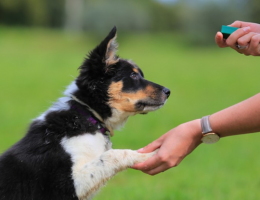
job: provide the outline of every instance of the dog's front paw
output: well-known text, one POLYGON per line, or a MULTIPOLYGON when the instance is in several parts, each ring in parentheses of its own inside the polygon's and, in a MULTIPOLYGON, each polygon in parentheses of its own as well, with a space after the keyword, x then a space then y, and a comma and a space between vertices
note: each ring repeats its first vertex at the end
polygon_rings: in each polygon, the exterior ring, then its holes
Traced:
POLYGON ((152 157, 157 153, 157 150, 154 151, 150 153, 140 153, 136 152, 138 156, 135 158, 137 158, 134 163, 135 164, 143 162, 152 157))

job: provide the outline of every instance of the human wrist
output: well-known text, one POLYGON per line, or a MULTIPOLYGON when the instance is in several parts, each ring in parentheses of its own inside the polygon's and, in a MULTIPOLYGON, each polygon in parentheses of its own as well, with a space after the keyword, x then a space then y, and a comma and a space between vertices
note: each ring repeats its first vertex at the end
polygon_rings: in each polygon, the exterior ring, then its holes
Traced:
POLYGON ((192 123, 194 130, 194 138, 195 138, 200 141, 201 141, 202 134, 201 119, 195 119, 197 120, 193 120, 192 123))
POLYGON ((220 137, 218 134, 219 133, 214 132, 211 128, 209 120, 209 116, 205 116, 205 117, 188 122, 184 124, 183 124, 186 129, 188 137, 192 139, 195 143, 199 144, 202 142, 207 144, 211 144, 216 142, 218 141, 220 137))
POLYGON ((181 125, 183 128, 188 129, 187 132, 188 133, 190 138, 191 138, 195 141, 200 143, 201 142, 202 134, 202 130, 201 126, 200 119, 196 119, 185 123, 181 125))

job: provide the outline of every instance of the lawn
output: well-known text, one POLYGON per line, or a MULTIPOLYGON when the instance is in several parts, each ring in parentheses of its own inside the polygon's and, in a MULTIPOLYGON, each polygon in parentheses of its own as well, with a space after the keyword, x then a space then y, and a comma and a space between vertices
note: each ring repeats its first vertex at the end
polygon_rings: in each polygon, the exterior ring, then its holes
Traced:
MULTIPOLYGON (((132 117, 121 131, 117 131, 112 139, 114 148, 123 148, 138 149, 154 140, 167 131, 181 123, 210 114, 239 102, 259 92, 260 59, 256 57, 248 57, 241 55, 229 49, 221 49, 216 46, 210 47, 194 47, 185 42, 185 37, 175 33, 143 33, 121 34, 119 29, 118 34, 119 49, 118 54, 123 58, 129 58, 135 61, 142 69, 146 78, 169 88, 172 93, 166 105, 160 110, 150 114, 132 117)), ((0 152, 3 152, 23 136, 31 120, 41 114, 60 96, 67 85, 77 76, 78 68, 86 54, 99 43, 107 33, 103 35, 79 34, 65 33, 61 31, 34 29, 12 28, 0 27, 0 89, 1 93, 0 104, 0 152)), ((260 186, 260 162, 258 149, 260 138, 259 133, 225 138, 213 145, 201 145, 177 167, 155 176, 149 176, 141 172, 130 169, 117 175, 102 190, 95 199, 131 200, 135 199, 150 200, 192 200, 196 199, 205 200, 221 200, 260 199, 260 194, 257 190, 260 186)))

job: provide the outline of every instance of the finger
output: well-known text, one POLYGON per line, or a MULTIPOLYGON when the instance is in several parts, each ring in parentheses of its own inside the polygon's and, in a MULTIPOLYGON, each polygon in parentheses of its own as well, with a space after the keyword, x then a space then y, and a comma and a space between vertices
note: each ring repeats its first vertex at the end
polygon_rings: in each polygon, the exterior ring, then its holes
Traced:
POLYGON ((145 161, 146 162, 136 164, 131 167, 131 168, 143 171, 150 171, 150 170, 155 168, 159 166, 160 165, 159 160, 159 158, 157 154, 154 155, 154 156, 145 161))
POLYGON ((238 38, 239 38, 250 32, 250 27, 243 27, 245 28, 241 28, 237 30, 230 35, 226 41, 226 44, 236 50, 237 50, 236 45, 238 38))
POLYGON ((222 48, 227 47, 227 45, 224 39, 223 38, 223 34, 221 32, 217 32, 216 36, 215 37, 215 41, 218 46, 222 48))
POLYGON ((166 165, 161 165, 153 169, 146 171, 148 170, 144 171, 143 172, 150 175, 155 175, 165 171, 170 168, 166 165))
POLYGON ((182 159, 175 159, 170 162, 165 162, 152 169, 143 171, 143 172, 148 174, 151 175, 155 175, 159 173, 163 172, 173 167, 175 167, 180 163, 182 159))
POLYGON ((252 32, 249 33, 241 37, 237 40, 237 43, 241 46, 246 46, 250 43, 251 39, 255 34, 256 36, 256 33, 252 32))
POLYGON ((148 153, 152 152, 157 149, 160 148, 161 145, 163 140, 164 140, 165 136, 165 134, 163 135, 159 138, 146 146, 138 150, 139 153, 148 153))
POLYGON ((233 23, 228 26, 230 26, 234 27, 241 28, 245 27, 250 26, 250 23, 241 21, 234 21, 233 23))
POLYGON ((249 55, 258 56, 260 55, 260 50, 259 48, 260 44, 259 46, 260 40, 260 34, 254 34, 256 35, 252 36, 249 47, 246 53, 248 53, 245 55, 249 55))
POLYGON ((156 141, 153 142, 142 148, 137 151, 139 153, 148 153, 152 152, 157 149, 161 146, 161 143, 160 142, 156 140, 156 141))

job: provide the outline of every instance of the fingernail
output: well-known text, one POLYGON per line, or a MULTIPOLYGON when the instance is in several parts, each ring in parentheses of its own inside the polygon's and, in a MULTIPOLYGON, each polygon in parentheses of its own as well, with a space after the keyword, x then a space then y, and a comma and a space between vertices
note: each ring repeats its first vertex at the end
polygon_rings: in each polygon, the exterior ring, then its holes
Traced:
POLYGON ((250 28, 251 27, 244 27, 243 30, 245 32, 249 32, 250 28))
POLYGON ((136 151, 140 152, 143 151, 143 148, 141 148, 136 151))

